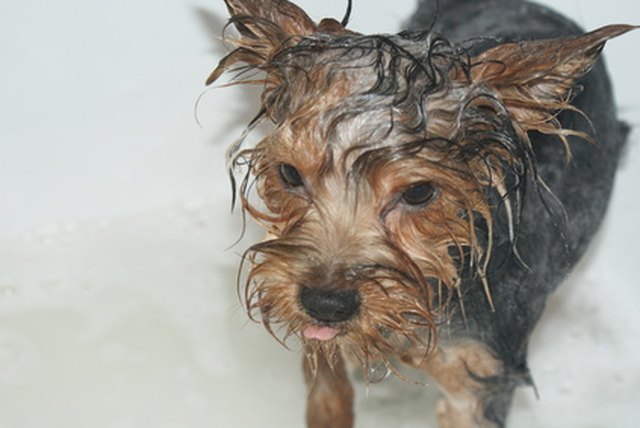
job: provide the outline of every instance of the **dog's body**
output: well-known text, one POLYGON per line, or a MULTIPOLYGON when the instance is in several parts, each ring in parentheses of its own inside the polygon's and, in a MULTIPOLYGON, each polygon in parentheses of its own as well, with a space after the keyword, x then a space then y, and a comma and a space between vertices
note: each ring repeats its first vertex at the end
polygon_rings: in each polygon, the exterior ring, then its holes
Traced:
POLYGON ((283 337, 298 336, 305 348, 305 373, 309 391, 307 422, 310 427, 351 427, 353 394, 344 361, 353 358, 367 369, 377 360, 390 367, 398 360, 424 370, 441 386, 446 398, 438 407, 438 420, 443 427, 487 427, 504 425, 515 386, 531 383, 526 361, 527 342, 550 294, 581 256, 604 215, 627 129, 617 119, 608 79, 601 61, 592 68, 605 41, 633 28, 625 26, 608 27, 581 37, 576 25, 538 5, 512 0, 423 1, 407 28, 421 31, 389 36, 364 36, 345 30, 346 23, 327 19, 316 25, 299 8, 283 0, 226 0, 239 36, 235 41, 238 47, 219 64, 209 82, 239 61, 266 72, 263 108, 257 119, 270 119, 275 129, 253 149, 232 148, 233 163, 250 165, 240 190, 243 207, 266 226, 268 239, 252 247, 247 255, 253 265, 247 281, 246 298, 249 311, 258 310, 266 328, 282 327, 283 337), (254 176, 267 210, 261 211, 248 201, 254 176))
MULTIPOLYGON (((536 192, 527 194, 518 235, 518 250, 525 264, 510 250, 508 237, 504 229, 490 266, 492 291, 496 313, 490 312, 483 301, 482 289, 471 281, 465 281, 466 322, 458 316, 455 337, 468 336, 488 345, 506 369, 501 379, 492 379, 492 396, 484 404, 487 410, 494 413, 486 416, 501 427, 504 423, 513 389, 516 385, 530 382, 526 361, 528 339, 544 308, 548 295, 564 280, 583 253, 602 220, 608 203, 620 154, 625 142, 628 130, 625 124, 618 121, 610 84, 603 61, 599 60, 591 71, 577 82, 584 90, 571 102, 591 120, 591 125, 575 112, 563 112, 560 117, 562 127, 595 135, 596 144, 574 138, 570 139, 572 159, 568 165, 561 163, 563 147, 554 141, 555 137, 539 133, 531 136, 538 173, 561 204, 565 212, 549 215, 548 208, 536 192)), ((571 21, 538 4, 515 0, 461 1, 444 2, 436 28, 452 41, 462 41, 474 38, 487 37, 502 41, 547 39, 582 34, 582 30, 571 21)), ((433 15, 436 1, 423 1, 420 8, 409 24, 409 28, 421 28, 433 15)), ((489 41, 481 45, 482 50, 497 42, 489 41)))

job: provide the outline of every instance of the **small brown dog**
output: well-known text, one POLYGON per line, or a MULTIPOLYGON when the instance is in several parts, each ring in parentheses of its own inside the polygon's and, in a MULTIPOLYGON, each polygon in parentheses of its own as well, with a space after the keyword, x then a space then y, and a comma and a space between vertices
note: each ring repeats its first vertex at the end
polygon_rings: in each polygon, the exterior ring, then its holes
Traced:
POLYGON ((515 386, 532 383, 526 363, 527 341, 542 311, 548 294, 559 284, 579 258, 604 215, 626 129, 617 119, 604 66, 596 61, 605 41, 635 28, 617 24, 583 35, 573 23, 538 5, 514 0, 478 0, 422 1, 407 31, 394 35, 362 35, 346 29, 348 16, 341 22, 327 18, 316 24, 301 9, 285 0, 225 0, 238 36, 228 39, 236 48, 220 62, 207 83, 239 65, 241 82, 263 84, 262 109, 248 130, 265 120, 274 127, 255 147, 235 146, 230 150, 232 169, 245 169, 238 191, 243 209, 266 228, 267 239, 251 247, 245 255, 251 266, 245 289, 246 306, 279 341, 295 335, 305 349, 304 370, 309 391, 307 419, 308 427, 352 427, 353 392, 344 361, 360 362, 367 377, 370 368, 381 364, 393 371, 399 361, 428 372, 446 395, 436 410, 441 427, 503 427, 515 386), (255 184, 264 207, 255 206, 248 195, 255 184), (264 73, 247 76, 254 69, 264 73))

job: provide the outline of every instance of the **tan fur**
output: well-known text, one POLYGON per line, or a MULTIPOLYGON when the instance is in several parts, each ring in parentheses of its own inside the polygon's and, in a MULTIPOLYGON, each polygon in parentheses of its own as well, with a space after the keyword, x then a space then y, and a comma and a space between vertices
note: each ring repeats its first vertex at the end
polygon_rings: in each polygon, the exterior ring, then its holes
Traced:
POLYGON ((427 359, 419 355, 412 363, 430 375, 444 392, 445 398, 438 403, 437 412, 438 423, 443 428, 493 428, 496 426, 484 419, 484 410, 481 403, 481 397, 484 391, 484 387, 477 379, 482 378, 490 378, 500 375, 502 371, 501 364, 493 356, 484 345, 471 341, 457 344, 449 344, 438 347, 427 359))
POLYGON ((236 48, 222 60, 206 82, 210 83, 240 63, 264 73, 256 77, 242 77, 242 82, 263 84, 261 120, 269 121, 273 129, 254 148, 232 147, 231 167, 247 166, 240 190, 241 207, 265 227, 269 239, 250 248, 245 256, 251 266, 245 282, 245 301, 250 314, 261 321, 271 333, 283 342, 293 335, 301 340, 305 348, 305 371, 309 392, 308 424, 312 427, 350 427, 354 421, 351 409, 353 393, 342 362, 342 353, 352 354, 366 367, 374 361, 389 361, 395 355, 431 373, 448 398, 439 408, 439 421, 443 428, 489 427, 478 399, 480 385, 473 376, 494 376, 502 369, 484 346, 474 343, 436 346, 439 326, 446 322, 452 309, 448 303, 457 291, 464 260, 484 286, 488 306, 494 307, 485 271, 492 253, 492 206, 487 197, 487 189, 498 191, 510 220, 517 216, 517 200, 511 200, 505 182, 506 170, 528 175, 529 161, 501 142, 499 133, 510 126, 526 153, 531 150, 527 132, 534 130, 559 136, 562 141, 573 132, 562 128, 556 118, 558 110, 569 109, 574 81, 589 70, 605 40, 633 29, 628 26, 607 27, 580 37, 496 46, 472 59, 446 47, 435 46, 429 61, 436 73, 421 69, 408 53, 382 39, 368 39, 346 30, 334 19, 315 24, 301 9, 284 0, 226 0, 239 34, 229 41, 236 48), (338 337, 326 343, 304 338, 304 327, 319 324, 300 307, 299 286, 357 289, 361 299, 357 317, 336 325, 338 337), (432 201, 418 208, 401 203, 402 193, 415 183, 430 183, 437 191, 432 201), (392 95, 377 88, 381 70, 397 61, 398 75, 392 95), (304 184, 293 189, 283 182, 279 169, 283 165, 295 166, 304 184), (434 83, 434 91, 422 95, 412 86, 434 83), (476 223, 485 222, 488 236, 478 236, 476 223), (263 205, 250 200, 255 187, 263 205), (331 45, 332 37, 343 37, 338 49, 331 45))
POLYGON ((354 419, 353 410, 353 388, 349 380, 341 354, 337 352, 328 355, 321 351, 314 354, 315 360, 304 358, 304 372, 308 390, 308 399, 306 419, 308 428, 349 428, 353 426, 354 419))

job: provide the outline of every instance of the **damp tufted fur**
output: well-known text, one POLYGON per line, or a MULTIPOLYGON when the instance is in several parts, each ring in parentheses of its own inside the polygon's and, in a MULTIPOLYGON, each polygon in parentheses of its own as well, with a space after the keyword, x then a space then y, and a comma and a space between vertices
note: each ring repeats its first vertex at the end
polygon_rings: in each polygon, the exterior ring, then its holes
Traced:
MULTIPOLYGON (((530 380, 522 356, 513 364, 503 364, 509 357, 508 347, 473 329, 486 318, 512 307, 497 280, 507 269, 524 276, 533 270, 528 260, 530 217, 527 204, 542 206, 555 223, 557 213, 567 214, 539 160, 539 143, 559 147, 549 161, 561 165, 571 158, 575 144, 594 145, 594 124, 574 101, 582 89, 577 81, 590 71, 606 41, 635 28, 623 25, 609 26, 590 33, 542 40, 501 43, 477 53, 474 45, 455 43, 434 31, 407 31, 393 35, 361 35, 328 18, 316 24, 300 8, 284 0, 226 0, 237 35, 226 37, 233 49, 206 80, 209 85, 227 71, 236 72, 235 82, 262 85, 261 110, 248 129, 267 121, 273 129, 252 148, 241 141, 228 150, 231 173, 242 208, 266 228, 267 237, 247 250, 244 259, 250 267, 244 283, 244 299, 249 313, 283 344, 293 335, 303 341, 310 380, 321 367, 342 367, 342 354, 354 357, 365 367, 380 360, 391 366, 392 356, 429 368, 448 345, 457 350, 455 340, 439 344, 444 330, 486 343, 470 347, 492 370, 482 378, 506 379, 505 372, 521 374, 507 389, 530 380), (361 306, 355 318, 325 326, 302 308, 299 295, 301 286, 357 290, 361 306), (334 340, 320 341, 304 336, 308 326, 324 326, 336 331, 334 340), (431 190, 420 204, 407 203, 407 190, 421 184, 431 190), (573 114, 587 124, 576 128, 562 118, 561 111, 573 114), (254 188, 263 204, 251 202, 254 188)), ((478 410, 498 414, 486 418, 501 423, 509 400, 495 411, 478 392, 478 410)), ((463 385, 482 384, 470 366, 463 385)), ((450 413, 451 421, 471 418, 450 413)))

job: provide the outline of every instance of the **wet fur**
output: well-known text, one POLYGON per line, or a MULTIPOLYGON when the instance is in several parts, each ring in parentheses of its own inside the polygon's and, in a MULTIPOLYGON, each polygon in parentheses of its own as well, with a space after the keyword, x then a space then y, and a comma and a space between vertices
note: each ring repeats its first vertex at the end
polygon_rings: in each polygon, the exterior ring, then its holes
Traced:
POLYGON ((604 64, 595 61, 606 40, 633 29, 628 26, 610 26, 583 36, 574 24, 538 5, 514 1, 443 1, 438 20, 434 21, 434 2, 423 1, 405 32, 395 35, 360 35, 329 19, 316 24, 294 5, 282 0, 226 0, 239 35, 230 40, 236 48, 218 64, 207 83, 215 81, 223 72, 235 69, 241 82, 263 84, 262 109, 248 129, 265 120, 274 128, 257 146, 232 145, 229 157, 234 177, 241 170, 238 196, 244 210, 266 227, 267 238, 249 249, 245 257, 250 265, 244 296, 248 311, 282 342, 295 335, 301 339, 306 353, 305 371, 310 390, 308 426, 352 426, 352 390, 343 368, 345 354, 367 367, 378 360, 390 365, 393 357, 431 373, 449 398, 438 410, 442 427, 503 426, 515 386, 531 383, 525 357, 528 339, 543 309, 547 295, 563 280, 585 249, 604 215, 626 129, 617 119, 604 64), (307 325, 321 324, 300 307, 301 287, 356 289, 362 306, 355 317, 335 325, 341 333, 329 343, 305 339, 301 333, 307 325), (415 182, 430 182, 437 190, 432 201, 418 208, 402 205, 402 192, 415 182), (281 164, 295 165, 304 181, 301 187, 288 187, 278 170, 281 164), (265 205, 261 208, 250 200, 254 187, 265 205), (522 45, 522 40, 559 38, 522 45))

